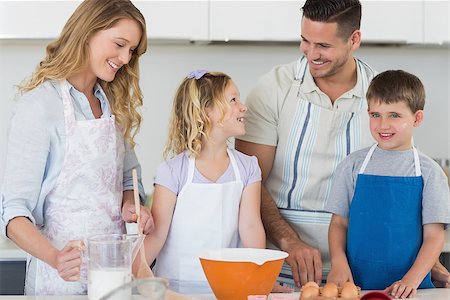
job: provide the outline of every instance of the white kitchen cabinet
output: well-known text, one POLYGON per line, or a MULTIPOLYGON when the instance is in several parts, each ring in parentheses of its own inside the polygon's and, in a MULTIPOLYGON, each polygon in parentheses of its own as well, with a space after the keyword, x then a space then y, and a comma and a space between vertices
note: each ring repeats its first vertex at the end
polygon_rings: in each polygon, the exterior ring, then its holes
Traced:
POLYGON ((148 36, 150 39, 173 40, 204 41, 208 40, 208 12, 209 0, 175 1, 158 1, 146 0, 144 1, 132 1, 135 5, 142 13, 145 17, 147 25, 148 36))
POLYGON ((5 39, 52 39, 58 36, 67 20, 74 11, 81 1, 0 1, 0 38, 5 39))
POLYGON ((449 28, 450 26, 449 22, 450 14, 450 1, 446 0, 434 1, 426 0, 424 3, 424 43, 433 44, 437 44, 450 43, 450 32, 449 28))
MULTIPOLYGON (((82 1, 2 1, 0 3, 0 39, 53 39, 57 37, 62 29, 67 20, 81 2, 82 1)), ((168 1, 138 0, 133 2, 140 10, 146 19, 149 39, 161 39, 190 40, 203 41, 208 39, 208 0, 176 1, 168 1)))
MULTIPOLYGON (((300 41, 300 32, 301 8, 306 1, 233 1, 211 0, 210 7, 210 39, 214 41, 300 41)), ((423 43, 424 29, 424 0, 416 1, 409 0, 405 1, 362 1, 362 20, 361 27, 363 43, 423 43)))
POLYGON ((423 1, 375 1, 371 1, 361 1, 362 5, 362 12, 361 29, 363 42, 378 43, 423 43, 423 1))
MULTIPOLYGON (((149 39, 167 41, 275 41, 300 42, 300 34, 301 8, 305 1, 293 0, 243 0, 239 1, 213 0, 134 0, 133 3, 139 8, 146 18, 149 39)), ((395 43, 434 44, 449 43, 450 37, 449 29, 450 7, 450 0, 396 0, 392 1, 362 0, 362 22, 361 27, 363 43, 395 43)), ((81 1, 19 1, 1 0, 0 5, 0 39, 52 39, 58 36, 64 24, 81 1)))
POLYGON ((210 0, 210 22, 209 26, 210 34, 211 41, 300 41, 300 29, 301 11, 304 1, 230 1, 210 0))

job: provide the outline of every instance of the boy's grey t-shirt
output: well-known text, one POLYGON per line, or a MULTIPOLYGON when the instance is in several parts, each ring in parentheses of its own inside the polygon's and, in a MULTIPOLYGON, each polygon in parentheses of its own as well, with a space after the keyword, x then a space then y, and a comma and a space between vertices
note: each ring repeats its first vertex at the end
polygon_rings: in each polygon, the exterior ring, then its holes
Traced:
MULTIPOLYGON (((422 224, 439 223, 445 224, 445 229, 450 225, 450 201, 448 181, 443 171, 436 162, 418 150, 421 170, 424 183, 422 205, 422 224)), ((343 161, 339 165, 335 172, 333 186, 325 210, 344 217, 348 217, 350 207, 353 196, 358 174, 365 158, 370 148, 370 147, 352 153, 343 161)), ((412 149, 403 151, 383 150, 377 146, 363 174, 386 176, 415 176, 414 156, 412 149)), ((379 190, 381 200, 384 190, 379 190)))

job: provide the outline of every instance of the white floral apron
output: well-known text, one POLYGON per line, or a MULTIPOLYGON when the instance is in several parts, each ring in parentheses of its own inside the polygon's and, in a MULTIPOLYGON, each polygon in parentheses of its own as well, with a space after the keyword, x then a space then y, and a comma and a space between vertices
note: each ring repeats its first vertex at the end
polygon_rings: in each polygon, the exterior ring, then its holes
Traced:
MULTIPOLYGON (((70 240, 83 240, 94 234, 121 233, 124 227, 121 215, 121 206, 123 190, 123 162, 125 153, 123 136, 120 126, 115 125, 115 116, 91 120, 76 120, 67 80, 59 83, 63 102, 66 137, 64 162, 61 171, 54 187, 45 200, 44 217, 44 224, 41 230, 42 234, 58 249, 62 249, 70 240)), ((69 282, 62 279, 54 268, 34 257, 28 255, 27 262, 27 272, 25 284, 25 295, 59 295, 86 294, 87 288, 85 283, 87 278, 86 264, 83 262, 80 282, 69 282)))

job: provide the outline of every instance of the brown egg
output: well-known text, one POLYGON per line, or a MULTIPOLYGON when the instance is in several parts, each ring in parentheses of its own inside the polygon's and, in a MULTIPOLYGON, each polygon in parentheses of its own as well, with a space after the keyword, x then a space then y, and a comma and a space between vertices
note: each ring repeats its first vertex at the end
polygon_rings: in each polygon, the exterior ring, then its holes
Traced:
POLYGON ((303 287, 301 291, 300 298, 302 299, 306 299, 315 297, 319 296, 319 289, 318 287, 310 286, 306 286, 308 287, 303 287))
POLYGON ((341 291, 341 298, 346 299, 350 299, 357 298, 358 296, 358 291, 355 285, 353 284, 343 285, 343 287, 341 291))
POLYGON ((329 282, 323 287, 321 295, 325 297, 338 297, 338 287, 335 283, 329 282))
POLYGON ((308 287, 310 286, 317 287, 315 288, 319 289, 319 285, 315 282, 314 281, 310 281, 306 283, 302 288, 308 287))

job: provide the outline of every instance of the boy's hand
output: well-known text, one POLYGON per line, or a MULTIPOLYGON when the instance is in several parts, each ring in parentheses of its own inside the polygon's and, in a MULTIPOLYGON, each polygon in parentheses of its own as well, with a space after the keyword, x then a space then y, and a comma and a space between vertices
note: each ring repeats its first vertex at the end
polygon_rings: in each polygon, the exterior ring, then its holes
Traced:
POLYGON ((330 272, 327 277, 327 283, 332 282, 338 285, 338 286, 342 286, 342 284, 348 281, 353 282, 352 274, 348 264, 342 264, 331 269, 330 272))
POLYGON ((407 298, 416 297, 415 296, 417 292, 417 285, 402 279, 393 283, 391 286, 388 287, 383 291, 391 295, 392 297, 397 298, 403 298, 401 299, 407 298))
MULTIPOLYGON (((152 232, 154 228, 154 223, 153 218, 151 214, 151 210, 147 207, 141 205, 140 212, 141 213, 140 220, 139 229, 142 229, 143 233, 146 235, 152 232)), ((130 223, 135 223, 137 220, 136 210, 133 202, 127 201, 123 203, 122 210, 122 217, 125 222, 130 223)))

